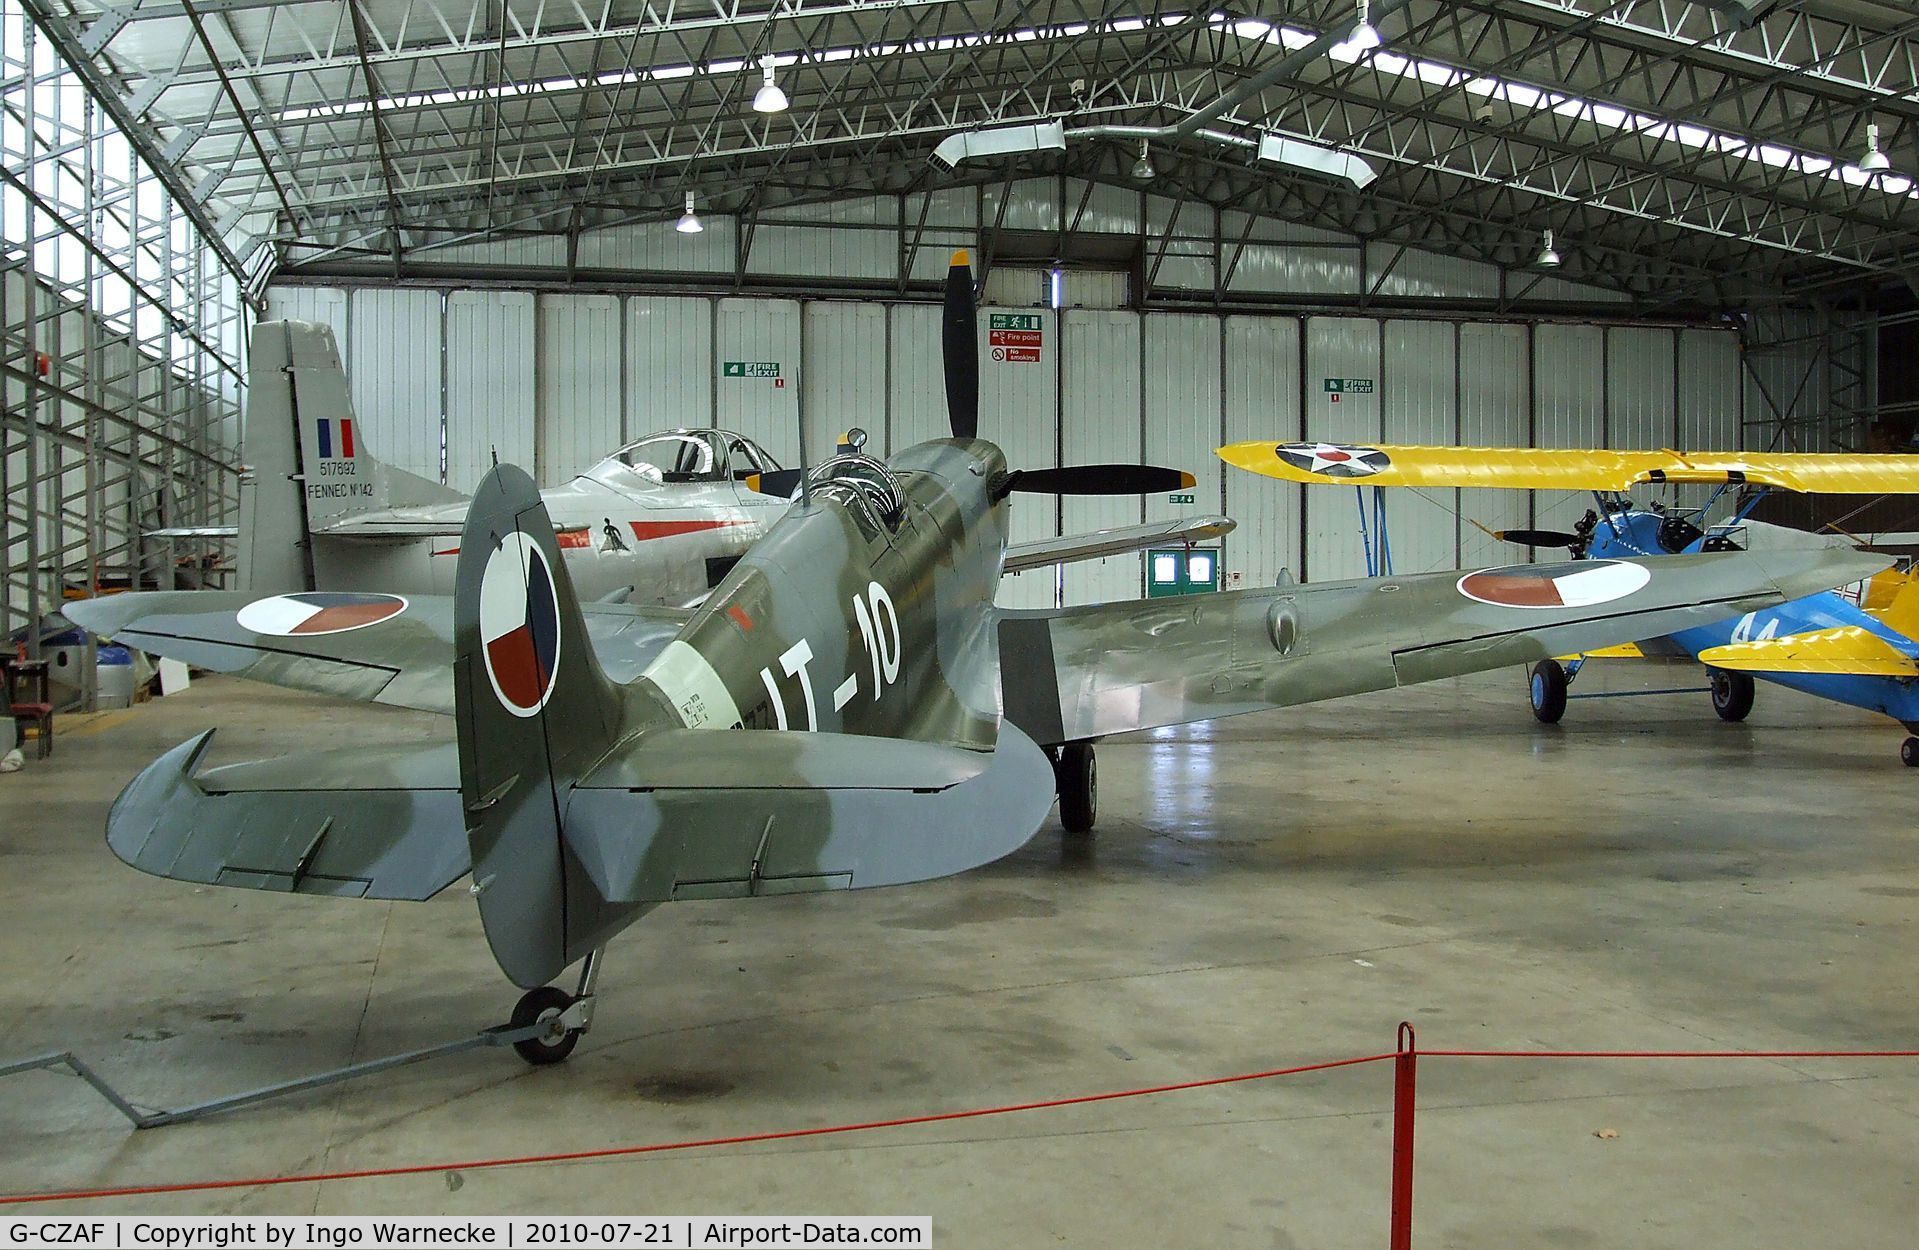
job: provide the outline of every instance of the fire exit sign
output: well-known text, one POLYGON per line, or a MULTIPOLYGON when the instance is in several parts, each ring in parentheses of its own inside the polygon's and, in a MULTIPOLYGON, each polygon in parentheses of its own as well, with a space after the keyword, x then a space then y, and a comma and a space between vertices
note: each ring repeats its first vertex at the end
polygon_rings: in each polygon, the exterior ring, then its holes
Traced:
POLYGON ((1325 377, 1323 389, 1326 394, 1373 394, 1375 387, 1374 380, 1370 378, 1345 378, 1325 377))
POLYGON ((1003 313, 990 313, 988 325, 990 354, 994 361, 1004 363, 1038 363, 1041 359, 1043 344, 1042 318, 1037 314, 1003 313))
POLYGON ((781 364, 776 361, 729 361, 723 361, 722 376, 726 378, 781 378, 781 364))

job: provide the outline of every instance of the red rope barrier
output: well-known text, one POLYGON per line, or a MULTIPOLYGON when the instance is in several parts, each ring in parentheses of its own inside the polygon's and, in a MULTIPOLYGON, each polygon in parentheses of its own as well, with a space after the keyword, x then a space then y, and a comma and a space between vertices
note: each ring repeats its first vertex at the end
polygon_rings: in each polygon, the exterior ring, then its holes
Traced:
POLYGON ((1397 1057, 1391 1052, 1255 1072, 1117 1091, 856 1123, 649 1144, 466 1161, 408 1165, 306 1174, 169 1183, 39 1193, 0 1195, 0 1207, 36 1202, 54 1202, 392 1177, 451 1171, 476 1171, 507 1167, 615 1158, 682 1150, 797 1139, 960 1120, 1074 1106, 1227 1085, 1386 1061, 1397 1057))
POLYGON ((1420 1057, 1473 1058, 1615 1059, 1712 1059, 1919 1058, 1919 1050, 1879 1050, 1745 1051, 1543 1051, 1512 1050, 1420 1049, 1420 1057))

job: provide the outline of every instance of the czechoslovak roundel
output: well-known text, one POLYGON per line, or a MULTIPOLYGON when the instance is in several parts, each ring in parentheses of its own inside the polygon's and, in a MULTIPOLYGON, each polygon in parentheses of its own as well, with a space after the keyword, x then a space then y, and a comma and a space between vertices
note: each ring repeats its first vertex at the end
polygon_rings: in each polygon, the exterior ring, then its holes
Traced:
POLYGON ((488 678, 500 703, 515 716, 530 717, 541 711, 551 694, 560 658, 559 617, 552 573, 542 548, 529 536, 517 530, 506 535, 499 549, 491 554, 482 579, 479 609, 482 649, 488 678))
POLYGON ((1596 560, 1578 562, 1570 572, 1565 565, 1516 565, 1478 571, 1461 576, 1456 588, 1467 598, 1497 606, 1538 609, 1589 607, 1623 598, 1643 588, 1650 580, 1650 572, 1641 565, 1614 561, 1596 560))

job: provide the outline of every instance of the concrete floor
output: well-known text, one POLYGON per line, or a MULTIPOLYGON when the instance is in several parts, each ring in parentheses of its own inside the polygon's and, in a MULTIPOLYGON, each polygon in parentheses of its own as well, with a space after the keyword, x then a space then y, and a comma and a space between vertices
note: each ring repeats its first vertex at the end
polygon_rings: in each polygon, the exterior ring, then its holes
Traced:
MULTIPOLYGON (((533 1071, 505 1052, 483 1051, 203 1123, 136 1134, 72 1078, 38 1072, 0 1083, 0 1192, 454 1161, 845 1122, 1157 1084, 1389 1049, 1401 1018, 1432 1048, 1903 1048, 1919 1045, 1919 847, 1912 816, 1919 775, 1898 765, 1891 723, 1764 686, 1749 725, 1718 724, 1702 695, 1577 703, 1560 729, 1534 725, 1515 672, 1102 745, 1102 829, 1094 842, 1067 841, 1053 823, 1017 855, 963 878, 876 893, 669 906, 613 945, 596 1027, 566 1066, 533 1071)), ((404 744, 443 727, 433 720, 210 679, 181 696, 63 734, 56 756, 0 783, 0 1059, 71 1046, 147 1105, 166 1106, 457 1035, 504 1016, 515 994, 493 968, 464 888, 425 904, 388 905, 181 886, 124 869, 100 840, 105 806, 137 766, 205 725, 222 725, 217 761, 359 739, 404 744)), ((632 1159, 102 1202, 119 1213, 930 1213, 938 1245, 1370 1247, 1385 1241, 1390 1067, 1379 1065, 1136 1100, 791 1143, 632 1159)), ((1919 1061, 1564 1062, 1427 1059, 1422 1067, 1417 1242, 1424 1247, 1910 1245, 1919 1208, 1919 1061)), ((1584 690, 1677 676, 1618 664, 1584 690)))

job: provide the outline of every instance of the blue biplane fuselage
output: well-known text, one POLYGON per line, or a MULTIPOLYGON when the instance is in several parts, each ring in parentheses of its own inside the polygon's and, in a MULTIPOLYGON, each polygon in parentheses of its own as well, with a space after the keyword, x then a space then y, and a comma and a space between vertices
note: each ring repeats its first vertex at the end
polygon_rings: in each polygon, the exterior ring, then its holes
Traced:
MULTIPOLYGON (((1855 598, 1837 591, 1826 591, 1764 610, 1672 634, 1668 640, 1696 658, 1701 651, 1730 643, 1768 639, 1845 626, 1863 628, 1910 655, 1919 652, 1915 642, 1862 609, 1855 598)), ((1628 508, 1604 512, 1594 525, 1586 554, 1592 558, 1655 556, 1708 551, 1725 534, 1726 526, 1706 531, 1671 516, 1628 508)), ((1919 682, 1906 678, 1848 674, 1758 673, 1752 675, 1816 696, 1886 714, 1902 722, 1910 732, 1919 733, 1919 682)))

